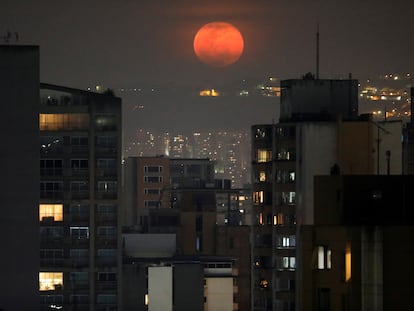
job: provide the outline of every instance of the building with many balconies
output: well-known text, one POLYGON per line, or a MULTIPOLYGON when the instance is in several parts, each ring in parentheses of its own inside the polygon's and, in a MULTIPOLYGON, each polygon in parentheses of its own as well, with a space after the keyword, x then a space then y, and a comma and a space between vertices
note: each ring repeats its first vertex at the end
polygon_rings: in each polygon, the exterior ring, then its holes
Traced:
POLYGON ((42 310, 47 310, 53 307, 68 310, 120 310, 121 296, 121 224, 120 220, 121 198, 121 100, 113 95, 100 94, 59 86, 41 83, 40 88, 41 101, 39 121, 40 131, 40 199, 39 206, 40 236, 40 260, 39 287, 42 310))

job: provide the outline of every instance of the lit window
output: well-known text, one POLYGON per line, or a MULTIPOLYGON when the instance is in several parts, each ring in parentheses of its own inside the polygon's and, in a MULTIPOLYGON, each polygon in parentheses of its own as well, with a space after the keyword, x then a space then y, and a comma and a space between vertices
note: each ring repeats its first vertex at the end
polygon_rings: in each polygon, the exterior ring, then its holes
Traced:
POLYGON ((262 191, 257 191, 253 193, 253 201, 255 204, 259 204, 264 202, 264 192, 262 191))
POLYGON ((42 291, 57 290, 62 289, 63 285, 63 272, 39 272, 39 290, 42 291))
POLYGON ((283 219, 284 217, 283 213, 278 213, 277 216, 277 225, 283 225, 284 223, 283 219))
POLYGON ((39 204, 39 220, 42 221, 50 220, 53 221, 63 221, 63 204, 39 204))
POLYGON ((202 251, 202 237, 201 235, 197 235, 196 239, 195 248, 197 252, 202 251))
POLYGON ((260 225, 263 225, 263 214, 261 213, 259 213, 258 217, 259 215, 259 219, 258 220, 260 225))
POLYGON ((296 258, 294 257, 285 256, 281 257, 277 256, 279 257, 276 257, 276 266, 278 270, 285 270, 294 271, 296 267, 296 258))
POLYGON ((332 268, 332 260, 331 262, 332 251, 323 246, 318 246, 317 249, 317 269, 321 270, 328 269, 328 270, 332 268))
POLYGON ((95 117, 95 125, 97 130, 102 131, 109 131, 116 130, 116 116, 114 115, 100 115, 95 117))
POLYGON ((264 279, 261 279, 259 283, 260 288, 264 288, 262 289, 268 288, 269 284, 268 280, 264 279))
POLYGON ((77 129, 89 129, 89 114, 75 113, 73 114, 39 114, 39 122, 40 130, 47 131, 72 130, 77 129))
POLYGON ((272 157, 272 152, 270 150, 262 149, 258 149, 257 152, 257 162, 261 163, 263 162, 267 162, 271 161, 272 157))
POLYGON ((346 249, 345 256, 345 280, 348 282, 351 278, 351 249, 349 245, 348 245, 346 249))
POLYGON ((294 235, 290 235, 292 236, 284 236, 279 238, 278 241, 278 247, 284 247, 288 248, 291 247, 295 247, 296 241, 294 240, 296 240, 294 235))
POLYGON ((295 192, 282 192, 282 200, 284 204, 292 205, 295 204, 295 192))
POLYGON ((259 173, 259 181, 261 182, 265 182, 266 180, 266 172, 262 171, 259 173))

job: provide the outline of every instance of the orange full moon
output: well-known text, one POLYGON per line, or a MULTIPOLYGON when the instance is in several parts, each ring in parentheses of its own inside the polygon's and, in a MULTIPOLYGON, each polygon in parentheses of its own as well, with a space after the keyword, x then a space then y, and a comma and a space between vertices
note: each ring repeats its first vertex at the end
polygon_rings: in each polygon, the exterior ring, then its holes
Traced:
POLYGON ((200 28, 194 38, 194 52, 201 61, 211 66, 218 67, 225 67, 238 61, 244 49, 244 41, 240 32, 236 27, 229 23, 223 22, 213 22, 206 24, 200 28))

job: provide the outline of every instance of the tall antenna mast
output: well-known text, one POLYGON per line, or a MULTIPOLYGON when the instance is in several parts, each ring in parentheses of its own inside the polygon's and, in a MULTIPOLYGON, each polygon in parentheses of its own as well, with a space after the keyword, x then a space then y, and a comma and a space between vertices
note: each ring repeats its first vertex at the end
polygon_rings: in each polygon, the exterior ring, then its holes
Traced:
POLYGON ((316 40, 316 79, 319 79, 319 23, 317 23, 317 27, 316 40))

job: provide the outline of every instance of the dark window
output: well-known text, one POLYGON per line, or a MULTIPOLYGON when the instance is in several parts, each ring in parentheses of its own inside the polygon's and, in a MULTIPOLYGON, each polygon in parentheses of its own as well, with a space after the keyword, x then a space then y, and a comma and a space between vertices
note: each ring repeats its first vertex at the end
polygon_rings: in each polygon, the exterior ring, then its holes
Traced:
POLYGON ((321 311, 330 311, 330 289, 328 288, 321 288, 319 289, 318 290, 318 310, 321 311))
POLYGON ((195 225, 196 229, 196 232, 201 232, 203 229, 203 219, 202 215, 197 215, 196 217, 196 221, 195 225))

